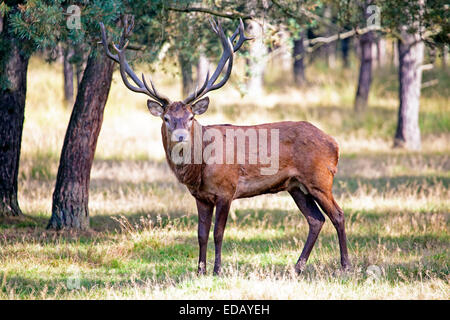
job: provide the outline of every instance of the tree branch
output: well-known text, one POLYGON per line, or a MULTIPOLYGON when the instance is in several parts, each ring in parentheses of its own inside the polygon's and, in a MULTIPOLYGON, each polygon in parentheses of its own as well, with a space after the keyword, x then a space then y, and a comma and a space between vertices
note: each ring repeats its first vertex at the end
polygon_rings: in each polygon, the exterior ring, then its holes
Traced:
POLYGON ((363 35, 369 32, 374 31, 380 31, 385 33, 389 33, 402 40, 401 36, 395 33, 388 29, 376 25, 371 25, 361 29, 357 28, 327 37, 318 37, 311 39, 305 40, 305 46, 308 46, 307 51, 307 52, 311 53, 319 47, 326 44, 339 40, 345 39, 351 37, 355 35, 363 35), (311 45, 313 47, 308 47, 311 45))
POLYGON ((279 0, 272 0, 272 3, 278 7, 280 9, 287 15, 293 18, 298 21, 301 21, 304 17, 305 16, 307 17, 318 21, 329 27, 339 29, 339 27, 327 19, 325 19, 304 8, 300 7, 299 10, 304 16, 295 13, 287 7, 282 5, 277 1, 279 0))
POLYGON ((198 12, 205 13, 216 16, 231 19, 236 19, 240 18, 244 20, 248 19, 252 19, 252 15, 250 15, 244 14, 234 10, 227 11, 221 12, 223 11, 217 11, 212 9, 200 7, 189 7, 179 8, 181 7, 167 6, 169 7, 165 7, 165 9, 172 11, 189 13, 187 12, 198 12))

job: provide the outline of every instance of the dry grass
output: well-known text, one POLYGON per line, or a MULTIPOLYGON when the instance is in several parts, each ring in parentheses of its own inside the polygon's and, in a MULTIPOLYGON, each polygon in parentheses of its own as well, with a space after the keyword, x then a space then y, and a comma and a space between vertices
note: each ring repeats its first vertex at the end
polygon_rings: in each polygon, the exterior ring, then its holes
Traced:
MULTIPOLYGON (((341 147, 341 158, 334 188, 336 197, 346 214, 350 253, 354 268, 343 274, 339 268, 339 254, 336 233, 328 220, 314 248, 306 271, 299 277, 292 272, 306 237, 308 225, 287 193, 234 201, 224 241, 223 260, 224 274, 220 277, 196 277, 197 247, 195 202, 184 187, 178 183, 165 164, 160 139, 160 120, 152 117, 145 111, 145 98, 127 91, 116 74, 107 107, 92 174, 90 197, 91 230, 80 234, 48 232, 44 229, 51 212, 51 202, 60 152, 70 112, 62 107, 62 76, 58 65, 49 66, 33 58, 29 74, 27 105, 19 183, 20 204, 27 217, 19 221, 0 221, 0 299, 102 299, 106 298, 171 299, 449 299, 449 283, 450 153, 448 115, 448 74, 440 77, 446 81, 432 92, 424 92, 422 100, 422 125, 424 150, 418 154, 391 149, 396 103, 394 88, 385 88, 392 80, 392 73, 387 72, 383 79, 375 82, 368 114, 356 118, 350 109, 356 75, 349 70, 338 70, 333 76, 318 74, 306 89, 301 91, 283 84, 276 75, 268 79, 268 93, 262 97, 241 96, 231 85, 220 93, 210 95, 213 102, 208 114, 199 118, 202 123, 227 122, 246 124, 286 119, 311 121, 336 137, 341 147), (372 265, 379 267, 380 275, 374 278, 367 270, 372 265)), ((168 77, 157 75, 162 90, 175 98, 181 88, 168 77)), ((208 271, 212 272, 213 246, 210 242, 208 253, 208 271)))

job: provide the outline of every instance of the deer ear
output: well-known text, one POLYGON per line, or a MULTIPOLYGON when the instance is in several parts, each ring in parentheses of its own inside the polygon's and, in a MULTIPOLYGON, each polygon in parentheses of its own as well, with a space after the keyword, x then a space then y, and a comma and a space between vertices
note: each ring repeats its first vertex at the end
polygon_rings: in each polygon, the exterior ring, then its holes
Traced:
POLYGON ((194 114, 199 115, 204 113, 208 109, 209 103, 209 98, 207 97, 204 98, 198 101, 194 104, 192 106, 192 110, 194 114))
POLYGON ((152 115, 159 117, 163 114, 164 110, 162 106, 158 103, 154 101, 150 100, 147 100, 147 105, 149 110, 152 115))

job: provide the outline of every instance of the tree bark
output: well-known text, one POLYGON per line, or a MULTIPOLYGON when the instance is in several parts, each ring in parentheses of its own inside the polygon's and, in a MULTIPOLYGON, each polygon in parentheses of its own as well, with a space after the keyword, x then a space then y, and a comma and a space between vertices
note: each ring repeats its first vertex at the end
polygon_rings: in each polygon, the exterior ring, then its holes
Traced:
POLYGON ((47 228, 56 229, 69 229, 84 230, 89 228, 89 211, 88 207, 90 174, 98 137, 102 125, 104 108, 106 103, 112 79, 113 67, 113 62, 97 49, 93 48, 90 53, 74 106, 66 134, 61 155, 56 184, 53 196, 52 215, 47 228))
POLYGON ((361 59, 359 74, 358 85, 354 105, 355 111, 364 111, 367 106, 369 94, 372 78, 372 48, 374 35, 373 32, 369 32, 361 36, 360 41, 360 61, 361 59))
POLYGON ((398 147, 413 150, 421 150, 421 141, 419 123, 419 114, 421 87, 422 71, 422 66, 424 55, 424 43, 422 42, 418 33, 412 34, 406 32, 406 28, 404 28, 401 35, 405 42, 398 41, 399 70, 399 96, 400 104, 399 108, 397 128, 394 140, 394 147, 398 147))
POLYGON ((293 61, 294 61, 293 65, 294 81, 297 86, 302 86, 306 83, 305 72, 305 68, 304 61, 305 55, 304 40, 307 32, 301 32, 299 39, 294 39, 293 56, 293 61))
POLYGON ((193 90, 195 86, 194 85, 193 75, 192 68, 192 63, 189 58, 182 53, 179 53, 178 58, 180 65, 182 77, 182 91, 183 97, 185 97, 189 95, 193 90))
POLYGON ((7 17, 2 22, 2 30, 1 37, 3 49, 0 52, 0 119, 0 216, 18 216, 22 215, 18 202, 17 194, 18 190, 18 176, 21 145, 25 106, 26 92, 26 81, 29 56, 21 50, 23 41, 15 38, 9 34, 7 17))
POLYGON ((74 95, 74 69, 72 64, 70 60, 73 54, 73 50, 70 49, 72 48, 64 48, 63 51, 63 64, 64 86, 64 101, 67 105, 71 105, 73 103, 74 95))

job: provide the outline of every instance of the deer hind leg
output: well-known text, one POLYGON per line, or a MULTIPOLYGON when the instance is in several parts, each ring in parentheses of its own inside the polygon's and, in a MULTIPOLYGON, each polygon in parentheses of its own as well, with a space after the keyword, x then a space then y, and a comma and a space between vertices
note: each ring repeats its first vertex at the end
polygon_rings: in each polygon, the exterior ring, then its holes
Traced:
POLYGON ((345 228, 345 220, 343 211, 336 202, 331 192, 325 192, 315 189, 317 190, 312 191, 315 199, 319 205, 326 214, 330 219, 334 226, 337 231, 340 249, 341 259, 341 264, 343 269, 345 270, 349 269, 351 265, 349 260, 347 246, 347 242, 345 228))
POLYGON ((231 204, 231 200, 224 199, 220 199, 216 205, 216 213, 214 231, 215 251, 215 255, 214 274, 219 275, 221 271, 221 258, 222 244, 224 232, 231 204))
POLYGON ((289 192, 293 198, 298 207, 303 214, 307 220, 309 227, 309 231, 306 242, 299 258, 296 264, 295 269, 296 273, 300 273, 304 268, 314 245, 325 221, 325 219, 323 215, 320 211, 311 195, 303 193, 299 188, 292 188, 289 192))

